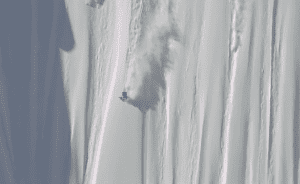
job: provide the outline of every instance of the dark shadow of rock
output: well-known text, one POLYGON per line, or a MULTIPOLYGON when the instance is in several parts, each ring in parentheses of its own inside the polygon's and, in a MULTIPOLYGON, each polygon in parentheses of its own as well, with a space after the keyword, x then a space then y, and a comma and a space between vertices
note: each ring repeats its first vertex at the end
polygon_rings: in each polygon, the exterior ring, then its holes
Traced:
MULTIPOLYGON (((2 1, 0 4, 2 14, 6 16, 0 20, 1 40, 0 44, 2 61, 0 68, 3 72, 0 79, 4 89, 4 97, 5 105, 2 106, 0 114, 1 116, 0 128, 7 129, 3 127, 9 124, 10 134, 5 136, 5 142, 12 147, 9 156, 11 163, 11 170, 7 170, 5 165, 0 164, 0 178, 1 183, 10 183, 5 177, 3 182, 1 176, 6 176, 8 172, 12 173, 16 183, 22 182, 27 183, 68 183, 71 160, 70 133, 69 114, 64 93, 61 62, 60 59, 59 48, 68 51, 72 49, 74 45, 74 40, 65 5, 63 0, 56 0, 44 1, 33 0, 29 1, 2 1)), ((0 158, 4 156, 0 154, 0 158)))

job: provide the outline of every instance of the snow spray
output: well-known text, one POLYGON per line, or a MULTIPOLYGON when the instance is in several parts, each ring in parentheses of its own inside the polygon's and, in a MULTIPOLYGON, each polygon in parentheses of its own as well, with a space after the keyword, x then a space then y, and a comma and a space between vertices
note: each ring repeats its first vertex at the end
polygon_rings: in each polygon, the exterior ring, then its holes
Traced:
POLYGON ((164 71, 166 67, 170 62, 168 55, 169 51, 169 40, 176 37, 175 31, 171 29, 172 25, 169 19, 170 16, 168 12, 168 8, 163 9, 157 9, 149 14, 143 21, 143 28, 142 33, 133 52, 130 56, 130 60, 127 73, 126 82, 124 88, 124 92, 127 92, 128 102, 144 112, 150 108, 155 109, 154 107, 159 100, 159 89, 161 88, 165 89, 164 71))

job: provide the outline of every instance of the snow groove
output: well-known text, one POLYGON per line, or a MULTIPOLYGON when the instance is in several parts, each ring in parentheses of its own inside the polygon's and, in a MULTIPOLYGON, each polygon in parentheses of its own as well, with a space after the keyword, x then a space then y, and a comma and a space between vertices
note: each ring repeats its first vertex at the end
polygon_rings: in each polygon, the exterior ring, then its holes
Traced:
POLYGON ((229 63, 228 70, 229 68, 228 75, 229 83, 227 95, 226 100, 226 107, 223 121, 224 127, 222 135, 221 140, 221 148, 223 156, 223 162, 221 168, 220 179, 220 183, 225 184, 227 183, 227 178, 228 162, 229 152, 228 154, 229 147, 230 131, 231 119, 233 107, 233 100, 235 92, 236 71, 237 69, 237 53, 241 45, 241 35, 243 31, 243 19, 244 21, 243 12, 245 4, 244 0, 235 0, 230 2, 232 6, 232 12, 231 23, 229 47, 229 63))
POLYGON ((269 141, 268 146, 269 144, 268 157, 268 183, 273 183, 274 177, 274 156, 275 143, 277 143, 273 141, 273 137, 275 137, 275 130, 276 122, 276 118, 278 103, 278 77, 279 73, 278 68, 279 61, 277 57, 276 42, 276 18, 278 2, 279 1, 275 0, 274 3, 273 7, 272 24, 272 32, 271 55, 272 53, 271 60, 271 73, 270 100, 270 111, 269 132, 269 141))

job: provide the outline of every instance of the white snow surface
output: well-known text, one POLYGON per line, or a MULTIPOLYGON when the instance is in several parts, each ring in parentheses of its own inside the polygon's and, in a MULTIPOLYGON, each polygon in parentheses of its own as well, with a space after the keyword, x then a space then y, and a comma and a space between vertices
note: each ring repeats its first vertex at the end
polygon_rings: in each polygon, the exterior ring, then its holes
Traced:
POLYGON ((200 184, 218 183, 222 184, 283 183, 299 183, 299 140, 300 123, 299 110, 300 34, 300 1, 294 0, 279 1, 275 0, 231 0, 227 1, 211 0, 116 0, 97 1, 65 0, 75 41, 75 47, 70 51, 60 50, 63 63, 64 83, 70 114, 72 158, 70 184, 122 184, 189 184, 200 184), (127 91, 129 99, 124 102, 119 99, 123 91, 127 91), (98 6, 90 6, 93 1, 98 6))

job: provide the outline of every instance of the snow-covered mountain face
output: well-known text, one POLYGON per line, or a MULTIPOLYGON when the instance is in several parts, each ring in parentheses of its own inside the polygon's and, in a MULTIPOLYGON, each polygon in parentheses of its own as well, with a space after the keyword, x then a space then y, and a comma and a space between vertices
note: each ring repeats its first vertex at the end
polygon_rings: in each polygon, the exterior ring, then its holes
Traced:
MULTIPOLYGON (((94 149, 88 151, 88 157, 85 183, 96 181, 121 181, 123 170, 113 166, 114 162, 130 158, 135 163, 131 172, 126 169, 126 173, 137 180, 125 180, 134 183, 170 183, 298 183, 299 141, 299 100, 298 95, 299 51, 299 4, 296 0, 280 1, 245 1, 241 0, 221 1, 188 0, 182 1, 153 0, 149 1, 135 0, 127 0, 118 8, 119 1, 106 1, 97 8, 83 8, 78 1, 68 1, 70 16, 78 46, 87 51, 80 54, 87 59, 80 62, 84 66, 89 63, 95 68, 83 70, 80 75, 85 76, 92 74, 90 79, 80 83, 76 82, 82 92, 70 95, 74 99, 73 104, 82 104, 87 101, 90 105, 81 107, 90 109, 89 119, 79 118, 85 116, 82 111, 75 116, 78 107, 74 106, 72 111, 73 123, 80 119, 80 124, 88 124, 92 127, 98 127, 82 138, 89 139, 89 145, 94 149), (127 149, 118 147, 121 140, 123 145, 138 144, 132 154, 127 149), (124 90, 128 95, 128 100, 123 102, 119 98, 124 90), (82 17, 89 24, 81 25, 78 16, 82 17), (94 39, 82 38, 82 32, 94 39), (88 100, 87 93, 82 91, 88 87, 90 91, 88 100), (130 124, 130 138, 123 131, 127 131, 130 124), (126 21, 117 20, 122 14, 126 21), (118 139, 122 134, 129 139, 118 139), (103 177, 106 172, 114 174, 103 177), (118 12, 123 6, 126 10, 118 12)), ((80 50, 75 50, 66 55, 74 55, 80 50)), ((84 143, 77 142, 83 148, 84 143)), ((115 164, 122 168, 127 166, 115 164)), ((68 57, 63 61, 68 62, 68 57)))
POLYGON ((47 5, 40 1, 31 0, 32 4, 13 2, 1 7, 1 14, 10 15, 15 22, 7 22, 0 16, 1 25, 10 26, 2 30, 0 47, 0 100, 1 104, 0 149, 0 173, 8 173, 0 181, 34 183, 35 177, 60 184, 69 179, 69 184, 135 183, 155 184, 218 183, 222 184, 261 183, 299 183, 299 110, 299 84, 300 2, 296 0, 249 0, 232 0, 228 1, 208 0, 65 0, 65 8, 62 0, 47 1, 47 5), (25 73, 24 78, 15 78, 16 71, 25 73), (11 10, 16 8, 24 15, 17 15, 11 10), (127 92, 127 99, 120 98, 123 92, 127 92), (11 61, 23 61, 21 66, 11 61), (28 162, 22 160, 25 155, 28 162), (15 159, 10 156, 13 151, 15 159), (18 168, 14 174, 14 167, 18 168), (44 155, 39 158, 35 155, 44 155))

